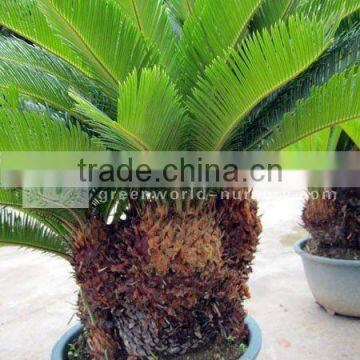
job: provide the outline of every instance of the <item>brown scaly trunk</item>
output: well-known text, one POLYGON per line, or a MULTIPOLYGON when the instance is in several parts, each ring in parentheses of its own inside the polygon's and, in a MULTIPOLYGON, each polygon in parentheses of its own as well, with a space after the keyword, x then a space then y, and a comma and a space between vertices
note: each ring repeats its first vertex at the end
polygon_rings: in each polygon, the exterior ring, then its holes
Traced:
POLYGON ((334 247, 360 249, 360 188, 337 188, 332 190, 336 192, 336 199, 330 198, 324 194, 317 199, 309 199, 307 202, 303 211, 303 219, 304 225, 311 235, 313 239, 317 242, 319 247, 334 247))
POLYGON ((246 282, 261 226, 256 213, 256 205, 254 201, 233 199, 227 202, 209 200, 199 211, 193 207, 179 215, 174 209, 150 202, 142 206, 139 212, 130 212, 125 220, 109 226, 96 219, 90 219, 87 228, 79 232, 73 251, 73 263, 77 281, 82 287, 95 321, 95 325, 90 323, 87 311, 81 305, 80 310, 84 324, 90 331, 90 341, 92 345, 92 356, 96 359, 103 359, 105 348, 109 359, 122 359, 125 354, 134 358, 144 358, 156 355, 161 358, 182 354, 205 345, 217 338, 232 335, 241 340, 246 336, 244 321, 246 315, 242 305, 243 298, 248 294, 246 282), (236 244, 236 253, 229 250, 236 244), (233 211, 239 215, 234 217, 233 211), (237 227, 245 227, 240 231, 237 227))
POLYGON ((252 272, 252 264, 259 240, 259 236, 262 231, 262 225, 258 213, 258 206, 256 201, 252 199, 252 193, 245 189, 229 189, 229 193, 230 197, 226 200, 218 198, 216 207, 219 215, 219 223, 223 233, 223 238, 222 242, 223 250, 223 260, 226 266, 239 272, 241 276, 244 291, 242 295, 245 299, 250 296, 247 285, 250 273, 252 272))

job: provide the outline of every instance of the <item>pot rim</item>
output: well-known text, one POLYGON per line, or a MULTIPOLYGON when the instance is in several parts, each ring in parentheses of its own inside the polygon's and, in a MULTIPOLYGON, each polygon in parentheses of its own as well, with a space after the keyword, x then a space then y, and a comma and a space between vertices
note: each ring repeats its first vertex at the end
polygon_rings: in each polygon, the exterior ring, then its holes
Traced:
MULTIPOLYGON (((257 323, 251 316, 247 316, 245 320, 245 324, 247 325, 249 332, 249 344, 245 352, 241 357, 240 360, 255 360, 261 349, 262 343, 262 334, 260 329, 257 323)), ((77 337, 82 331, 82 324, 78 323, 67 331, 60 339, 55 345, 52 351, 51 360, 62 360, 66 355, 67 345, 77 337)))
POLYGON ((308 253, 303 249, 307 241, 311 240, 310 239, 309 237, 304 237, 297 241, 294 245, 294 251, 303 258, 305 258, 311 261, 321 263, 327 265, 343 267, 359 267, 360 269, 360 260, 354 260, 336 259, 319 256, 313 255, 308 253))
POLYGON ((240 358, 240 360, 247 360, 256 359, 256 358, 260 352, 262 345, 262 333, 260 328, 256 321, 252 317, 248 315, 245 320, 245 324, 247 325, 249 332, 249 344, 245 352, 240 358))

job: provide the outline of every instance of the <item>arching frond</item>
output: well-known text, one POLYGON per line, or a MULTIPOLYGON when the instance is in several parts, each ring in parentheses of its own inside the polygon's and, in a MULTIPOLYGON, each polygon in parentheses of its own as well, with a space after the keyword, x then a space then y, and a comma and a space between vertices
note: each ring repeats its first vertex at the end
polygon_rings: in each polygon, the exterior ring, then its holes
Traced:
POLYGON ((144 149, 142 145, 137 142, 130 136, 127 133, 118 122, 113 120, 94 105, 78 94, 70 90, 69 94, 74 99, 76 112, 82 115, 81 122, 89 126, 94 133, 99 137, 98 142, 110 148, 114 147, 116 143, 116 149, 127 150, 132 151, 144 149))
POLYGON ((312 15, 316 14, 320 19, 326 19, 330 17, 334 12, 338 12, 343 19, 349 16, 356 11, 360 9, 360 4, 358 0, 306 0, 302 0, 299 5, 295 10, 299 13, 302 13, 306 15, 312 15))
POLYGON ((182 106, 181 99, 168 75, 158 68, 142 70, 141 75, 134 71, 121 86, 118 107, 118 121, 114 122, 107 118, 95 108, 75 96, 78 103, 76 110, 83 113, 90 120, 89 124, 101 137, 102 142, 110 148, 116 150, 122 150, 132 148, 144 150, 177 150, 181 138, 178 131, 185 116, 185 111, 182 106))
POLYGON ((263 100, 271 94, 298 76, 320 57, 323 52, 328 48, 332 41, 334 29, 329 29, 326 23, 302 17, 295 16, 289 18, 288 23, 280 22, 269 31, 265 30, 250 37, 236 50, 231 51, 230 56, 216 60, 206 71, 204 77, 198 83, 192 99, 190 99, 190 109, 196 120, 193 125, 196 145, 199 149, 214 150, 221 150, 231 139, 237 129, 243 125, 244 118, 263 100))
POLYGON ((75 52, 60 38, 56 36, 37 6, 37 0, 2 0, 0 3, 0 24, 29 40, 47 49, 56 55, 72 64, 85 73, 89 74, 90 70, 85 65, 75 52))
POLYGON ((360 121, 360 104, 358 100, 360 96, 360 74, 357 68, 350 71, 335 75, 327 84, 321 87, 314 88, 308 99, 299 101, 293 112, 285 115, 282 121, 275 129, 264 144, 262 149, 273 151, 281 150, 296 142, 324 129, 353 120, 360 121))
POLYGON ((330 127, 323 130, 317 132, 289 146, 284 149, 286 151, 336 151, 342 130, 340 126, 335 126, 331 128, 330 127))
POLYGON ((354 142, 359 149, 360 147, 360 115, 359 118, 357 120, 345 122, 346 123, 341 124, 341 126, 343 129, 347 134, 354 142))
POLYGON ((252 22, 252 26, 255 30, 259 30, 266 27, 269 28, 278 21, 285 20, 291 13, 298 3, 298 0, 263 0, 263 1, 252 22))
POLYGON ((164 1, 171 11, 174 17, 180 21, 181 23, 185 22, 185 21, 191 12, 194 5, 195 0, 164 0, 164 1))
POLYGON ((0 211, 0 244, 11 245, 31 248, 49 253, 52 253, 66 258, 69 254, 62 238, 32 217, 24 213, 7 208, 2 208, 0 211))
POLYGON ((168 76, 160 70, 156 68, 151 70, 144 70, 140 76, 137 72, 133 73, 120 88, 120 94, 118 106, 118 121, 125 130, 143 143, 148 150, 174 150, 178 149, 179 135, 177 132, 185 115, 185 111, 182 106, 181 99, 176 90, 175 86, 170 80, 168 76))
POLYGON ((0 188, 0 205, 7 206, 17 207, 21 207, 23 203, 22 196, 22 191, 21 189, 13 188, 0 188))
POLYGON ((116 89, 119 83, 134 69, 139 69, 148 64, 150 55, 147 47, 139 32, 122 14, 118 6, 112 1, 84 0, 38 0, 39 6, 55 33, 78 54, 83 61, 92 69, 94 75, 116 89))
POLYGON ((150 43, 158 59, 158 63, 162 65, 167 70, 169 74, 173 74, 175 63, 176 43, 177 37, 165 7, 160 0, 113 0, 119 4, 122 10, 144 36, 146 40, 150 43))
POLYGON ((4 108, 0 110, 0 131, 1 135, 0 142, 0 151, 83 151, 98 150, 101 148, 93 144, 88 134, 81 130, 80 125, 75 125, 70 123, 66 124, 60 121, 52 119, 46 114, 40 114, 36 112, 21 111, 14 109, 8 109, 4 108))
POLYGON ((20 65, 12 61, 0 61, 0 88, 5 92, 12 89, 16 89, 20 95, 29 97, 41 102, 45 102, 50 105, 60 110, 66 111, 72 114, 73 100, 68 95, 69 83, 54 76, 24 65, 20 65))
POLYGON ((281 120, 286 112, 290 112, 295 106, 298 100, 308 97, 312 87, 324 85, 334 74, 342 72, 354 65, 360 65, 360 27, 356 26, 350 31, 346 32, 340 36, 336 37, 334 42, 318 61, 311 66, 302 74, 279 91, 270 96, 257 106, 245 120, 245 126, 234 137, 233 141, 228 150, 256 150, 262 141, 281 120))
POLYGON ((222 56, 227 49, 236 45, 243 37, 247 29, 248 24, 261 2, 261 0, 203 0, 196 1, 194 10, 190 15, 184 25, 182 37, 179 44, 180 53, 179 56, 184 79, 184 85, 185 89, 189 89, 195 84, 198 77, 211 62, 218 56, 222 56))
POLYGON ((39 47, 27 43, 14 37, 6 37, 0 36, 0 62, 12 62, 22 67, 26 67, 32 71, 37 70, 52 75, 61 80, 76 88, 85 95, 90 95, 92 91, 96 91, 96 87, 94 83, 82 73, 70 64, 62 60, 58 57, 39 47))

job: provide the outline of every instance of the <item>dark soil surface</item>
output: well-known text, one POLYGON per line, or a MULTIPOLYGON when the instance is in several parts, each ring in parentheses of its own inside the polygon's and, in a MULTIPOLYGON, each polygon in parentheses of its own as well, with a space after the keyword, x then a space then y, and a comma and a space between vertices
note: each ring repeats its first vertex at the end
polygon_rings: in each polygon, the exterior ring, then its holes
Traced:
MULTIPOLYGON (((175 357, 171 358, 171 360, 238 360, 243 354, 246 349, 246 344, 237 344, 233 342, 225 340, 221 345, 214 345, 209 348, 203 349, 187 355, 175 357)), ((73 343, 69 345, 68 352, 68 360, 90 360, 90 357, 87 351, 87 346, 86 339, 82 333, 73 343)), ((153 360, 162 360, 162 359, 154 357, 153 360)), ((126 360, 125 358, 118 360, 126 360)))
POLYGON ((82 334, 74 340, 74 342, 69 345, 68 346, 68 353, 67 360, 89 360, 91 359, 88 353, 87 348, 87 342, 85 337, 84 334, 82 334))
POLYGON ((313 240, 309 240, 306 244, 304 248, 305 251, 313 255, 318 256, 325 257, 333 259, 354 260, 360 260, 360 249, 356 249, 336 247, 323 247, 319 246, 317 242, 313 240))

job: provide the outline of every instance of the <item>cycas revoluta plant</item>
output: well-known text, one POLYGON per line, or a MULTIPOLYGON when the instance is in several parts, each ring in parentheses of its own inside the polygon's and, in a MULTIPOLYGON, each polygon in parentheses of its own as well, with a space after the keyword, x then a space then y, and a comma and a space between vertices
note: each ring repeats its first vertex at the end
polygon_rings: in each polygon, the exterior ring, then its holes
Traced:
MULTIPOLYGON (((309 149, 316 142, 318 148, 328 149, 332 135, 344 132, 358 142, 359 94, 359 44, 358 1, 230 0, 2 0, 0 4, 0 24, 27 40, 1 37, 0 42, 0 87, 3 99, 0 114, 1 139, 0 151, 120 150, 254 150, 309 149)), ((116 197, 104 205, 98 201, 99 189, 91 189, 90 210, 43 209, 23 209, 21 190, 2 190, 1 195, 1 242, 28 246, 61 255, 70 260, 80 287, 79 308, 83 323, 88 329, 93 358, 119 359, 123 356, 146 357, 179 355, 207 344, 215 338, 232 335, 240 340, 246 337, 242 302, 249 295, 246 284, 261 228, 255 200, 249 199, 223 201, 218 197, 199 203, 195 201, 174 204, 170 199, 125 202, 116 197)))
MULTIPOLYGON (((360 258, 360 188, 330 188, 328 189, 316 189, 310 192, 304 207, 302 217, 304 227, 312 237, 307 243, 305 249, 313 255, 323 256, 342 259, 355 260, 360 258)), ((339 131, 337 136, 332 138, 335 145, 335 149, 339 151, 359 151, 358 146, 345 134, 340 134, 339 131)), ((358 124, 356 132, 360 129, 358 124)))
POLYGON ((305 227, 312 236, 312 240, 308 246, 308 250, 316 255, 327 254, 337 257, 351 257, 352 250, 358 258, 360 255, 360 190, 357 188, 334 188, 331 193, 327 190, 323 192, 320 196, 314 199, 308 199, 303 212, 303 220, 305 227), (328 196, 331 194, 337 197, 328 196))

